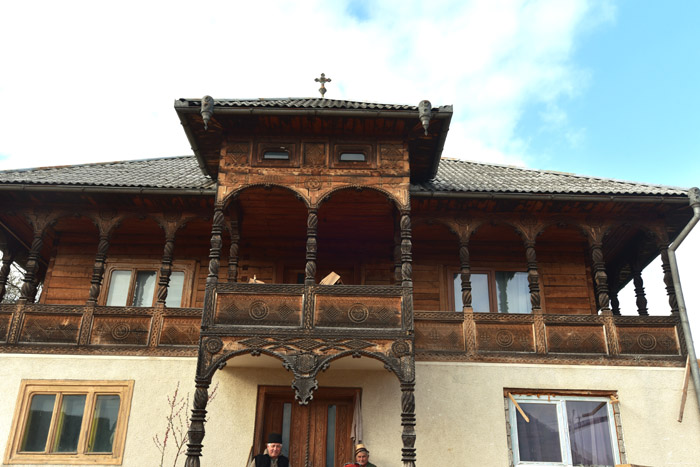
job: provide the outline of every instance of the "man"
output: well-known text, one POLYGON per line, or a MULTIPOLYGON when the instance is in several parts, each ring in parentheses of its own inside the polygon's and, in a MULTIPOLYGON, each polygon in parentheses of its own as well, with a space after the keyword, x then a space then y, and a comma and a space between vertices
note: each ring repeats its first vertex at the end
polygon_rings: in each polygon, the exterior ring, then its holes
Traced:
POLYGON ((346 464, 344 467, 375 467, 377 466, 369 462, 369 452, 364 444, 358 444, 355 449, 355 462, 346 464))
POLYGON ((282 446, 282 435, 277 433, 269 433, 267 447, 263 454, 260 454, 254 457, 248 467, 289 467, 289 459, 281 454, 282 446))

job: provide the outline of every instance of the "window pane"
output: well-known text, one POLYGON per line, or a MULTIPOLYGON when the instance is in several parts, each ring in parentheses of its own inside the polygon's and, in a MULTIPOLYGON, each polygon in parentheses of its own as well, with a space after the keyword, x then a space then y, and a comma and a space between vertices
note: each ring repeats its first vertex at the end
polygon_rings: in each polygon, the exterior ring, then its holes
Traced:
POLYGON ((335 463, 335 443, 336 421, 336 405, 328 405, 327 429, 326 450, 326 467, 334 467, 335 463))
POLYGON ((85 405, 86 395, 67 395, 63 396, 60 411, 58 416, 54 446, 52 452, 77 452, 77 448, 85 405))
POLYGON ((607 401, 566 401, 566 408, 573 463, 575 465, 607 465, 611 466, 615 464, 611 442, 608 414, 607 401))
POLYGON ((148 307, 152 306, 155 289, 156 277, 156 271, 137 271, 133 300, 131 305, 138 307, 148 307))
POLYGON ((266 151, 263 156, 263 159, 268 160, 289 160, 289 153, 284 151, 266 151))
POLYGON ((289 445, 291 422, 291 413, 292 407, 291 403, 283 403, 283 412, 282 435, 282 449, 281 453, 287 457, 289 457, 289 445))
POLYGON ((99 395, 96 399, 95 408, 92 423, 90 429, 87 452, 112 452, 113 448, 115 430, 116 428, 120 404, 120 397, 117 395, 99 395))
POLYGON ((501 271, 497 271, 495 274, 498 312, 503 313, 531 313, 530 295, 527 277, 527 272, 501 271))
POLYGON ((56 394, 37 394, 32 397, 24 435, 20 449, 20 451, 37 452, 44 452, 46 448, 46 443, 51 421, 56 394))
POLYGON ((362 161, 363 163, 366 159, 365 154, 361 153, 341 153, 340 157, 340 161, 347 162, 362 161))
POLYGON ((182 297, 184 284, 184 280, 185 274, 181 271, 176 271, 171 273, 168 289, 168 293, 166 299, 166 303, 165 303, 167 307, 181 307, 182 297))
MULTIPOLYGON (((479 274, 471 273, 470 278, 472 289, 472 307, 475 312, 489 312, 490 310, 489 302, 488 279, 488 274, 479 274)), ((455 310, 458 311, 462 311, 463 307, 461 288, 461 274, 458 273, 453 275, 453 283, 455 310)))
POLYGON ((113 270, 111 274, 110 285, 106 305, 109 306, 126 306, 131 276, 131 271, 127 270, 113 270))
POLYGON ((518 403, 530 420, 528 424, 518 411, 516 415, 517 421, 517 431, 520 461, 539 462, 562 462, 559 430, 557 416, 557 409, 555 404, 542 404, 518 403))

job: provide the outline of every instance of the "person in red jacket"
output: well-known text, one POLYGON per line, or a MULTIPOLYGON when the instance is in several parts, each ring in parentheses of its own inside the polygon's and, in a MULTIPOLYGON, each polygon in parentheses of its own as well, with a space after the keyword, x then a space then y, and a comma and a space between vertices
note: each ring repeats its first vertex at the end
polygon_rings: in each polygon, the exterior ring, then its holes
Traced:
POLYGON ((376 465, 369 462, 369 452, 364 444, 358 444, 355 449, 355 462, 348 463, 343 467, 376 467, 376 465))

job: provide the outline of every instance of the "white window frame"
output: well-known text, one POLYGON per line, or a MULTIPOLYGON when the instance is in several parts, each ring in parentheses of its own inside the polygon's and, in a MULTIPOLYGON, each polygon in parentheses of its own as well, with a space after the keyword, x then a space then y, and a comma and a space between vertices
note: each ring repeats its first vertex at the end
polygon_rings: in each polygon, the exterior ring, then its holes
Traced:
POLYGON ((617 429, 617 422, 610 397, 555 395, 544 394, 536 395, 521 395, 511 394, 517 403, 547 404, 556 406, 560 440, 560 446, 562 457, 562 462, 539 462, 519 461, 519 443, 517 429, 518 410, 512 400, 508 399, 508 414, 510 430, 511 448, 514 466, 541 467, 551 467, 555 466, 568 467, 573 467, 567 418, 564 404, 568 401, 580 401, 605 402, 608 416, 608 425, 614 460, 614 465, 620 464, 621 460, 617 429))

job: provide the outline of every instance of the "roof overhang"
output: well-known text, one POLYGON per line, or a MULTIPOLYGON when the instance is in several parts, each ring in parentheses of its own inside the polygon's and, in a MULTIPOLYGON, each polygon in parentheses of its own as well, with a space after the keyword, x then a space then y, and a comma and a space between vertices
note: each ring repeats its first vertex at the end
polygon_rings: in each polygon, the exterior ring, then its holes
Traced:
MULTIPOLYGON (((449 128, 453 112, 452 106, 432 107, 427 136, 419 118, 418 107, 352 103, 342 106, 345 101, 313 100, 314 104, 295 107, 268 104, 265 100, 242 101, 230 100, 215 100, 212 109, 212 114, 205 128, 202 112, 202 99, 177 99, 174 106, 201 170, 215 180, 218 174, 218 164, 222 145, 228 136, 249 137, 253 134, 271 135, 336 136, 345 138, 378 136, 382 138, 403 139, 408 145, 412 181, 418 182, 428 180, 435 176, 449 128), (325 101, 332 105, 324 105, 325 101)), ((282 100, 292 102, 301 100, 282 100)))

